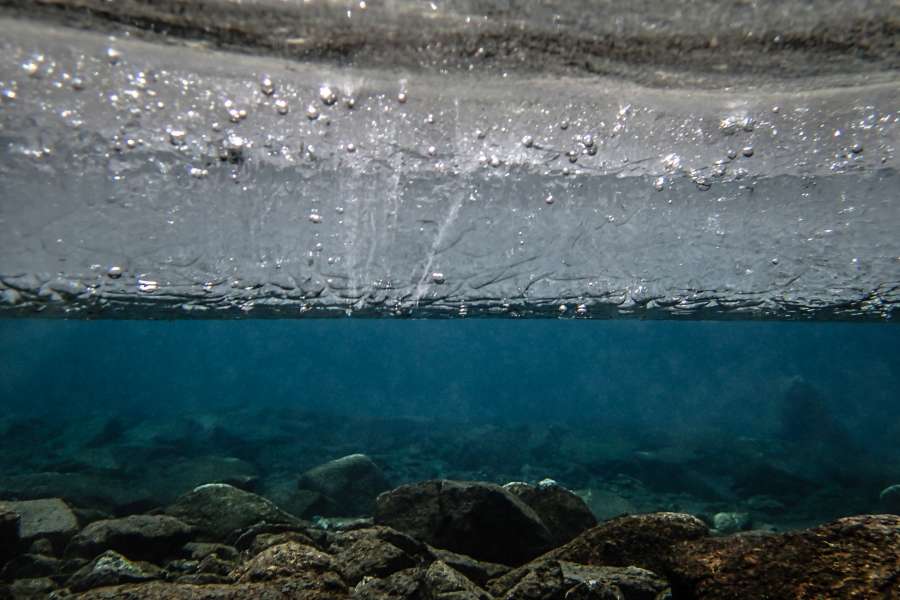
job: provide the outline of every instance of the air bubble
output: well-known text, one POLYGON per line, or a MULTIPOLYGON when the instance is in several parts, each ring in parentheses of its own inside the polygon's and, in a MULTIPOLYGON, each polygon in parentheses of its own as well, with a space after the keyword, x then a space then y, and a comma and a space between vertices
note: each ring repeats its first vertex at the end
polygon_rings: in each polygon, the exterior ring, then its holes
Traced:
POLYGON ((531 148, 534 144, 534 140, 532 136, 531 135, 527 135, 522 138, 521 142, 523 146, 527 148, 531 148))
POLYGON ((587 148, 593 147, 594 143, 594 139, 592 135, 590 134, 585 134, 581 139, 581 143, 587 148))
POLYGON ((550 194, 544 199, 545 204, 552 205, 554 202, 555 201, 553 196, 554 195, 550 194))
POLYGON ((184 145, 186 138, 186 132, 181 129, 170 129, 169 132, 169 139, 170 143, 174 146, 180 146, 184 145))
POLYGON ((289 111, 289 107, 287 101, 283 99, 277 99, 274 103, 274 107, 276 111, 279 115, 286 115, 289 111))
POLYGON ((433 114, 428 114, 425 119, 424 122, 427 124, 432 124, 435 122, 435 118, 433 114))
POLYGON ((500 166, 503 162, 496 156, 491 156, 489 163, 490 165, 491 166, 495 168, 500 166))
POLYGON ((118 63, 122 57, 122 53, 118 50, 114 48, 109 47, 106 52, 107 58, 110 63, 114 65, 118 63))
POLYGON ((275 88, 274 83, 269 76, 264 76, 260 82, 260 88, 261 92, 265 95, 270 96, 274 94, 275 88))
POLYGON ((859 154, 863 152, 863 147, 861 143, 855 143, 850 149, 851 153, 855 154, 859 154))
POLYGON ((353 143, 349 143, 348 145, 347 143, 346 149, 348 153, 353 153, 356 151, 356 147, 353 143))
POLYGON ((654 189, 657 191, 663 191, 664 188, 666 183, 666 179, 663 177, 659 177, 657 178, 656 178, 653 185, 654 185, 654 189))
POLYGON ((82 78, 78 77, 74 77, 71 81, 71 88, 75 91, 80 91, 84 89, 84 82, 82 78))
POLYGON ((316 213, 311 213, 308 218, 311 223, 318 224, 322 222, 322 218, 320 214, 316 213))
POLYGON ((107 271, 107 276, 111 279, 118 279, 122 276, 123 272, 123 268, 119 266, 111 266, 107 271))
POLYGON ((431 281, 437 284, 441 284, 445 283, 445 277, 443 273, 441 272, 433 272, 431 275, 431 281))
POLYGON ((319 112, 315 105, 311 104, 307 108, 306 115, 309 120, 316 120, 319 116, 319 112))
POLYGON ((208 176, 208 170, 203 168, 191 167, 189 170, 189 175, 197 179, 201 179, 208 176))
POLYGON ((567 130, 569 127, 569 122, 566 120, 564 120, 560 122, 559 126, 561 130, 567 130))
POLYGON ((407 102, 408 98, 407 93, 405 92, 402 92, 398 93, 397 98, 398 102, 402 104, 407 102))
POLYGON ((351 110, 355 108, 356 101, 354 97, 349 97, 345 99, 345 104, 346 108, 351 109, 351 110))
POLYGON ((754 154, 754 150, 752 146, 747 146, 742 149, 742 154, 743 156, 748 158, 753 156, 754 154))
POLYGON ((437 154, 437 150, 435 146, 429 146, 426 151, 428 155, 429 156, 433 157, 437 154))
POLYGON ((336 101, 337 97, 331 87, 327 85, 322 85, 319 90, 319 95, 320 99, 325 105, 329 106, 333 105, 336 101))
POLYGON ((486 137, 486 133, 484 130, 480 129, 475 129, 475 134, 476 138, 480 139, 484 139, 486 137))
POLYGON ((737 156, 737 151, 733 149, 728 149, 726 153, 727 158, 730 160, 734 160, 737 156))

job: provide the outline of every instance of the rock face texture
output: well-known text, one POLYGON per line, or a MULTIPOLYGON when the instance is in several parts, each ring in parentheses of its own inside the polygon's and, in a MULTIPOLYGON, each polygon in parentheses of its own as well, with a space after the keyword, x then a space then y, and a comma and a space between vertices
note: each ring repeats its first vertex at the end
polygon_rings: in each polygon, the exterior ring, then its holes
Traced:
POLYGON ((122 518, 97 521, 87 526, 73 538, 66 549, 66 555, 90 558, 103 551, 112 550, 121 553, 132 559, 159 560, 176 554, 192 537, 193 532, 192 528, 177 518, 163 515, 134 515, 122 518))
POLYGON ((872 515, 845 518, 813 529, 783 534, 760 535, 744 534, 719 538, 709 538, 678 544, 673 550, 670 563, 665 570, 676 598, 711 600, 721 600, 737 598, 780 598, 802 600, 826 598, 850 598, 893 599, 900 598, 900 516, 872 515))
POLYGON ((584 531, 596 525, 597 521, 587 504, 577 495, 554 482, 550 483, 542 483, 535 486, 518 482, 505 485, 504 488, 511 492, 535 511, 551 533, 554 545, 561 545, 567 543, 584 531))
POLYGON ((72 575, 67 582, 67 587, 71 590, 77 592, 100 587, 158 579, 161 573, 160 569, 152 564, 132 562, 117 552, 109 550, 99 556, 72 575))
POLYGON ((298 489, 321 493, 325 498, 319 505, 328 509, 320 512, 325 516, 367 516, 372 514, 375 506, 375 499, 381 493, 391 488, 381 469, 368 456, 361 454, 353 454, 318 466, 302 474, 298 481, 298 489))
POLYGON ((690 515, 675 513, 651 513, 653 514, 623 516, 603 523, 587 531, 569 543, 547 554, 548 558, 589 565, 616 566, 638 566, 661 574, 668 564, 668 555, 675 544, 702 538, 708 535, 708 527, 699 519, 690 515))
POLYGON ((486 483, 434 480, 400 487, 377 497, 375 522, 404 532, 431 545, 467 555, 480 560, 510 565, 520 565, 552 548, 553 537, 536 513, 526 504, 500 486, 486 483))
POLYGON ((166 509, 166 513, 182 520, 197 529, 199 538, 211 541, 221 541, 234 531, 245 528, 260 522, 298 524, 302 523, 299 519, 283 511, 270 501, 258 495, 244 491, 227 484, 206 484, 182 496, 166 509))

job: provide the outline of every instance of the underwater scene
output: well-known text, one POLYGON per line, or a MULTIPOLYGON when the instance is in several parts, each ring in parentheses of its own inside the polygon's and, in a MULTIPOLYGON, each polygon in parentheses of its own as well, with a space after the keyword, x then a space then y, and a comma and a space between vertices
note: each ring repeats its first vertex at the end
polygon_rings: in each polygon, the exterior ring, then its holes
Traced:
POLYGON ((125 0, 1 0, 0 5, 0 600, 900 600, 900 14, 895 0, 125 0))

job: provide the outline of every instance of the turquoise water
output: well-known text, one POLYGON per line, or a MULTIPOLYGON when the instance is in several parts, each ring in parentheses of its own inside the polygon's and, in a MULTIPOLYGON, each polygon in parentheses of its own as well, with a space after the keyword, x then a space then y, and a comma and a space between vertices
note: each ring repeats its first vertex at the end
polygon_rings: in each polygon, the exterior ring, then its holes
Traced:
POLYGON ((758 522, 787 527, 878 508, 879 490, 900 480, 900 329, 894 326, 832 323, 741 323, 531 320, 413 321, 104 321, 0 320, 0 432, 0 497, 62 495, 76 504, 96 504, 115 513, 166 502, 200 477, 217 478, 214 459, 234 459, 255 491, 278 500, 285 484, 306 468, 356 451, 370 454, 395 484, 433 477, 500 481, 554 478, 570 488, 615 496, 630 512, 673 507, 701 514, 725 509, 754 511, 758 522), (180 464, 186 477, 154 479, 153 474, 180 464), (141 481, 139 497, 123 492, 141 481), (191 475, 199 462, 206 471, 191 475))

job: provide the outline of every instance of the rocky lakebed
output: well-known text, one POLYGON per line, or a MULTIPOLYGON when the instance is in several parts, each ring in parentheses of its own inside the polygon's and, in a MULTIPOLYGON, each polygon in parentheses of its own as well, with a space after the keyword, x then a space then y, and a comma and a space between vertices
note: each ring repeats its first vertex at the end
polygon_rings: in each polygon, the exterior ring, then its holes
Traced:
POLYGON ((878 460, 826 418, 813 434, 753 438, 712 431, 693 433, 579 425, 464 424, 402 418, 390 419, 257 408, 126 417, 97 413, 78 420, 7 416, 0 424, 0 599, 150 599, 581 600, 900 598, 900 472, 891 460, 878 460))

